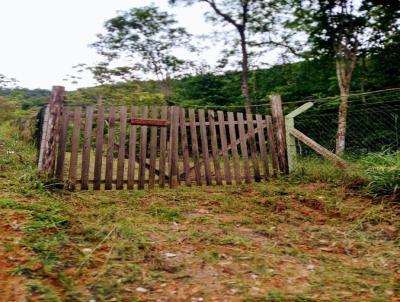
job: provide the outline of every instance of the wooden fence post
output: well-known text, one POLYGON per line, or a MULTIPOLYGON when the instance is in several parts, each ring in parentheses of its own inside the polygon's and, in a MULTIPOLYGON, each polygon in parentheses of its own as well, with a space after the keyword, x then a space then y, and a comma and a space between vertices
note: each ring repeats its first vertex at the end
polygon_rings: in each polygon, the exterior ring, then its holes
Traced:
POLYGON ((59 130, 62 112, 63 112, 64 98, 65 88, 62 86, 54 86, 51 95, 50 100, 46 108, 45 119, 44 119, 42 135, 38 165, 39 171, 48 176, 53 176, 55 167, 56 155, 56 146, 57 148, 59 130))
POLYGON ((289 173, 287 158, 286 132, 285 127, 285 121, 283 113, 282 102, 280 95, 270 95, 270 101, 272 120, 273 123, 277 146, 279 167, 280 171, 287 175, 289 173))
POLYGON ((296 162, 297 157, 296 150, 296 140, 294 136, 290 133, 291 129, 294 129, 294 124, 295 126, 294 119, 295 117, 300 114, 307 110, 313 106, 313 102, 308 102, 291 112, 285 116, 285 120, 287 148, 288 164, 288 169, 290 173, 293 169, 296 162))

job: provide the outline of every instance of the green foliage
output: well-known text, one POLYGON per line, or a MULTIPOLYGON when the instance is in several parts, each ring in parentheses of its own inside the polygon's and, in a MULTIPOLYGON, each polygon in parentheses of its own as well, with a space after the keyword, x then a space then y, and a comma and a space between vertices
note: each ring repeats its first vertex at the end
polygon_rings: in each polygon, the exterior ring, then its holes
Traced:
POLYGON ((157 82, 153 81, 129 81, 127 82, 123 82, 112 85, 104 85, 88 88, 81 88, 67 93, 66 98, 66 104, 83 105, 92 105, 97 103, 100 98, 103 104, 108 105, 165 105, 165 96, 160 91, 157 82))
POLYGON ((369 182, 367 188, 371 192, 376 194, 393 195, 400 195, 400 152, 393 153, 385 152, 380 153, 372 153, 361 159, 361 165, 367 178, 369 182))
MULTIPOLYGON (((258 112, 265 113, 268 109, 268 95, 275 93, 281 94, 286 105, 285 110, 294 109, 297 105, 290 106, 290 102, 297 102, 302 100, 313 99, 336 95, 338 90, 334 63, 330 57, 325 56, 318 59, 301 61, 296 63, 277 65, 267 69, 256 69, 251 72, 250 81, 250 90, 253 104, 266 103, 266 105, 254 108, 258 112)), ((222 75, 217 75, 209 73, 185 77, 174 82, 174 90, 173 100, 184 105, 209 106, 218 106, 243 105, 240 88, 240 72, 228 72, 222 75)), ((353 91, 368 91, 396 87, 400 85, 400 43, 392 42, 382 49, 375 52, 366 58, 366 64, 364 71, 360 65, 356 66, 351 87, 353 91)), ((334 100, 330 107, 335 118, 333 122, 337 122, 337 114, 338 102, 334 100)), ((324 111, 327 107, 319 107, 315 106, 313 115, 324 111)), ((368 102, 372 103, 375 99, 369 97, 368 102)), ((361 98, 358 98, 357 103, 361 103, 361 98)), ((377 102, 383 102, 377 98, 377 102)))
POLYGON ((15 102, 12 102, 7 99, 3 97, 0 97, 0 120, 3 121, 11 120, 14 117, 16 109, 16 105, 15 102))
POLYGON ((50 91, 45 89, 34 89, 32 90, 24 88, 0 88, 0 96, 2 96, 13 102, 17 103, 22 110, 27 110, 33 107, 37 107, 41 106, 46 103, 50 94, 50 91))
POLYGON ((347 0, 334 1, 330 0, 320 0, 316 1, 289 1, 294 18, 291 22, 287 22, 288 27, 300 30, 307 34, 308 47, 316 54, 326 54, 349 61, 353 55, 358 56, 362 50, 372 47, 380 47, 399 29, 397 21, 400 15, 400 6, 398 1, 390 1, 384 2, 372 0, 365 0, 361 1, 347 0))
POLYGON ((177 22, 172 15, 161 11, 156 7, 152 5, 144 7, 134 8, 115 17, 107 21, 105 25, 106 34, 99 34, 97 42, 93 44, 100 54, 104 56, 107 60, 106 64, 101 64, 92 70, 95 77, 101 83, 108 82, 114 76, 133 78, 134 73, 138 71, 156 76, 160 82, 166 94, 170 93, 170 79, 183 71, 188 62, 176 56, 175 52, 177 48, 190 48, 189 41, 190 36, 184 28, 177 26, 177 22), (120 58, 123 58, 131 60, 133 65, 121 67, 116 70, 111 67, 111 73, 108 63, 120 58))
POLYGON ((3 181, 0 185, 0 189, 7 187, 10 190, 17 192, 26 196, 34 196, 38 194, 46 194, 46 185, 40 177, 38 177, 38 172, 36 168, 36 150, 33 145, 23 142, 20 138, 15 128, 6 123, 0 124, 0 177, 5 179, 8 181, 3 181))

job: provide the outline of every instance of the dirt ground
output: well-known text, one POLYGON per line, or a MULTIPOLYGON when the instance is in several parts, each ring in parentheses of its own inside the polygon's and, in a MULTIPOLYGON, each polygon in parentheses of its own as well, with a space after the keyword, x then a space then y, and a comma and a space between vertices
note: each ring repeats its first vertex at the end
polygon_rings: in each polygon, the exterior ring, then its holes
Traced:
POLYGON ((321 183, 295 184, 282 180, 266 183, 241 186, 187 188, 141 191, 84 192, 43 195, 32 199, 5 192, 0 195, 0 209, 3 217, 0 230, 0 285, 1 301, 400 301, 400 289, 399 208, 389 203, 359 195, 343 188, 321 183))

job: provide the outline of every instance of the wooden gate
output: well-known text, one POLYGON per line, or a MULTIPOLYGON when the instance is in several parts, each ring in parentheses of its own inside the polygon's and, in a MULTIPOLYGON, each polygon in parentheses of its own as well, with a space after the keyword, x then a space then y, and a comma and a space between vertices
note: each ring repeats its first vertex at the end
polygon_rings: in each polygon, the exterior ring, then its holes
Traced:
MULTIPOLYGON (((42 143, 47 141, 51 135, 54 142, 50 150, 42 150, 39 160, 39 167, 48 174, 65 183, 67 188, 73 190, 77 188, 84 190, 91 188, 95 190, 104 189, 140 189, 167 186, 174 187, 180 184, 190 185, 237 184, 266 180, 270 177, 284 171, 285 167, 279 153, 280 143, 278 133, 271 117, 267 116, 209 110, 162 106, 118 107, 88 106, 90 107, 61 107, 56 127, 52 127, 45 122, 42 143), (53 135, 48 128, 56 128, 53 135)), ((47 109, 47 120, 51 119, 47 109)))

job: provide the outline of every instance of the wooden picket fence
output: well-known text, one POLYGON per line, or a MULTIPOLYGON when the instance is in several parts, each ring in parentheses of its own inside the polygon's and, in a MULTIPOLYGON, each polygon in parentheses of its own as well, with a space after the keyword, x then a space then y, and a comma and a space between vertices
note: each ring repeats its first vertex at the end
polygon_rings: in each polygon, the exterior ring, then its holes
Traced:
MULTIPOLYGON (((123 106, 106 108, 102 106, 74 107, 61 107, 54 111, 54 104, 50 102, 45 115, 42 143, 39 159, 40 170, 64 183, 68 189, 96 190, 105 189, 139 189, 168 186, 174 187, 180 184, 190 185, 237 184, 266 180, 280 173, 285 173, 287 169, 284 128, 279 123, 279 119, 268 116, 209 110, 161 106, 123 106)), ((57 102, 60 91, 54 90, 52 100, 57 102)))

